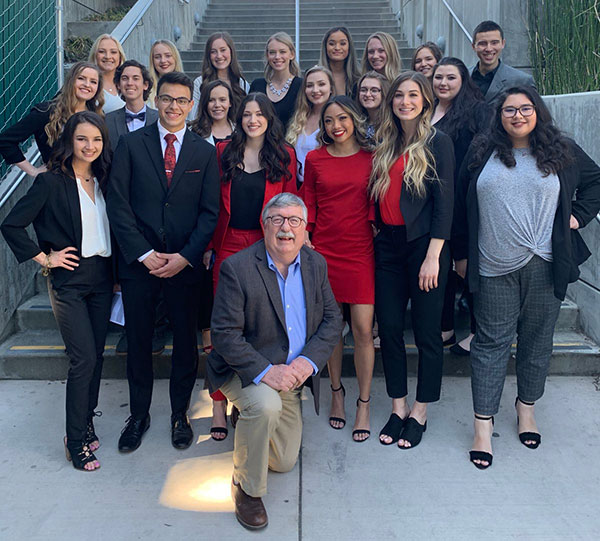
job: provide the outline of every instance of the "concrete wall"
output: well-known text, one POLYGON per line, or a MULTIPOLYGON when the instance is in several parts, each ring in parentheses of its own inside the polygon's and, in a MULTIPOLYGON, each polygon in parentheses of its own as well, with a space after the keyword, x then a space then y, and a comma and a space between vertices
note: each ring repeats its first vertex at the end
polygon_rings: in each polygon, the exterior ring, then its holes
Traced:
MULTIPOLYGON (((95 13, 87 8, 78 4, 72 0, 64 0, 64 8, 63 19, 65 24, 70 22, 79 21, 85 17, 86 17, 95 13)), ((81 0, 81 3, 95 10, 95 11, 103 13, 110 8, 122 6, 125 2, 118 0, 81 0)))
MULTIPOLYGON (((196 12, 201 18, 210 0, 190 0, 189 4, 171 0, 154 0, 151 5, 133 31, 122 44, 127 57, 136 59, 144 63, 148 63, 150 47, 156 39, 168 39, 174 42, 180 51, 188 49, 196 31, 194 16, 196 12), (175 42, 173 30, 176 25, 182 30, 182 37, 175 42)), ((122 29, 118 26, 113 33, 117 35, 122 29)))
MULTIPOLYGON (((470 67, 478 60, 466 36, 456 23, 441 0, 391 0, 392 10, 402 13, 402 29, 408 40, 410 46, 416 47, 425 41, 437 41, 441 35, 446 39, 445 55, 459 57, 470 67), (425 29, 421 39, 416 36, 415 30, 421 23, 425 29)), ((505 31, 506 45, 502 57, 504 61, 513 66, 528 71, 530 67, 528 49, 526 0, 448 0, 448 3, 472 37, 475 26, 484 20, 495 20, 505 31)))

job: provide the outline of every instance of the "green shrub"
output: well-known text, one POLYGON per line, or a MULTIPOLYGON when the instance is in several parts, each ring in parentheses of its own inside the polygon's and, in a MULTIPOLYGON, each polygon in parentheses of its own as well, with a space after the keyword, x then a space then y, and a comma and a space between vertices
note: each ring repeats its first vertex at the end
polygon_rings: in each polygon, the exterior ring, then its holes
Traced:
POLYGON ((70 37, 65 40, 64 51, 65 60, 67 63, 71 63, 83 60, 87 60, 89 55, 90 50, 93 44, 93 40, 85 35, 80 37, 70 37))

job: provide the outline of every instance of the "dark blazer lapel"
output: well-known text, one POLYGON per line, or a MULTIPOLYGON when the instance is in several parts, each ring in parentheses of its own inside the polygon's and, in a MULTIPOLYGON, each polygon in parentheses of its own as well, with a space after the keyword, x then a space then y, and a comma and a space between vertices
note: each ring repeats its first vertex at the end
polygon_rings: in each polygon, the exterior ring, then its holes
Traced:
POLYGON ((151 160, 156 170, 157 178, 166 193, 167 189, 167 181, 164 164, 164 159, 161 144, 159 138, 159 134, 157 124, 154 123, 144 128, 144 136, 143 140, 145 145, 146 146, 151 160))
POLYGON ((146 119, 145 126, 148 126, 158 121, 158 112, 154 109, 147 107, 146 110, 146 119))
POLYGON ((176 164, 169 190, 170 191, 174 190, 186 169, 187 165, 194 154, 194 135, 188 130, 186 130, 176 164))
POLYGON ((257 260, 256 262, 257 268, 265 285, 269 298, 277 316, 284 330, 287 334, 285 323, 285 319, 281 297, 276 275, 268 266, 264 245, 257 246, 256 256, 257 260))
POLYGON ((79 196, 76 180, 70 178, 63 174, 63 179, 67 201, 71 216, 71 220, 77 249, 81 251, 82 241, 82 234, 81 211, 79 196))
POLYGON ((314 295, 315 297, 316 285, 314 279, 315 275, 313 267, 313 261, 307 251, 302 250, 300 255, 301 267, 301 272, 304 290, 304 294, 306 310, 306 341, 315 332, 317 327, 314 321, 314 311, 312 310, 314 295))
POLYGON ((119 109, 116 115, 115 122, 116 126, 116 130, 119 137, 129 132, 126 124, 125 107, 119 109))

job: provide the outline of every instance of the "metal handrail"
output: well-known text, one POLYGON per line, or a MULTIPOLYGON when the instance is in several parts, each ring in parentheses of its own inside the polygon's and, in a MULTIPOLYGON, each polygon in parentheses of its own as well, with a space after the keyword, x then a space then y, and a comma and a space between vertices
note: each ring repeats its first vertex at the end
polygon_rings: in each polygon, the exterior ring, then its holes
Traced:
POLYGON ((111 35, 118 39, 122 44, 138 24, 145 13, 151 6, 154 0, 138 0, 130 10, 126 14, 111 33, 111 35))
MULTIPOLYGON (((23 171, 19 170, 12 182, 8 179, 12 174, 10 171, 1 184, 10 183, 10 186, 2 196, 0 200, 0 209, 5 204, 16 189, 20 184, 28 175, 23 171)), ((26 159, 33 164, 41 157, 41 154, 35 143, 26 151, 26 159)), ((16 166, 13 166, 16 170, 16 166)))
POLYGON ((470 44, 473 42, 473 39, 462 22, 451 7, 446 0, 441 0, 444 5, 448 10, 450 14, 468 39, 470 44))

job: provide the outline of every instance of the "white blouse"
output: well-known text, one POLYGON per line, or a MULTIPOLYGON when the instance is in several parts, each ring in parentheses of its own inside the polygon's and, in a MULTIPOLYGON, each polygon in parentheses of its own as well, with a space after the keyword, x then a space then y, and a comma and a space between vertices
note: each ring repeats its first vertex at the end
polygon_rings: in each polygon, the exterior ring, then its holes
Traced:
POLYGON ((111 112, 122 108, 125 106, 125 102, 117 95, 114 95, 104 89, 103 91, 104 97, 105 102, 102 109, 105 115, 111 112))
POLYGON ((302 183, 304 179, 304 166, 307 154, 309 152, 318 148, 319 144, 317 140, 319 129, 310 134, 305 134, 303 130, 299 135, 295 147, 296 155, 298 163, 297 172, 297 182, 302 183))
POLYGON ((80 205, 82 228, 82 239, 81 256, 86 258, 96 256, 111 257, 111 248, 109 222, 107 217, 105 201, 96 178, 93 177, 95 202, 94 203, 83 188, 81 178, 76 178, 80 205))

